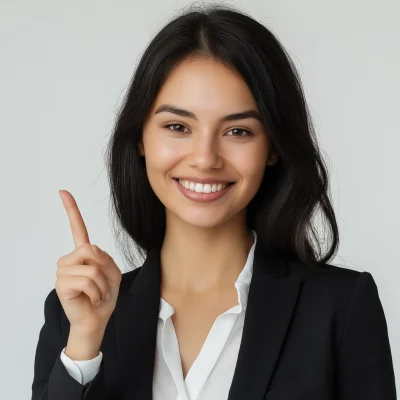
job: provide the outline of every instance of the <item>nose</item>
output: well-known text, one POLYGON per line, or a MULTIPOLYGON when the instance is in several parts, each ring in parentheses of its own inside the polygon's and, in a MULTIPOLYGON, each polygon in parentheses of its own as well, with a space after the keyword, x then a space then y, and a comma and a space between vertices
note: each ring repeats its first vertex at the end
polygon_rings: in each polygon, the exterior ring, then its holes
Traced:
POLYGON ((222 164, 222 159, 220 155, 220 147, 217 138, 211 135, 202 135, 198 134, 192 141, 191 150, 188 159, 189 165, 197 168, 200 170, 206 170, 216 168, 220 168, 222 164))

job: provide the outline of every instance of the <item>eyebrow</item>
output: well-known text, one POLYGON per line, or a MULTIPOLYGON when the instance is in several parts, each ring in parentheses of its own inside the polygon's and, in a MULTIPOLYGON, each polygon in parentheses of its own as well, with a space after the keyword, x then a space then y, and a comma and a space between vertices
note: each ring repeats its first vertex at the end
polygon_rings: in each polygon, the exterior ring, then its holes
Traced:
MULTIPOLYGON (((256 119, 262 123, 262 119, 260 113, 257 111, 252 109, 240 112, 227 115, 220 118, 220 122, 233 121, 250 118, 256 119)), ((198 121, 197 116, 193 113, 187 110, 182 109, 170 104, 166 104, 159 106, 156 110, 154 114, 157 114, 163 112, 167 112, 175 114, 181 116, 190 118, 198 121)))

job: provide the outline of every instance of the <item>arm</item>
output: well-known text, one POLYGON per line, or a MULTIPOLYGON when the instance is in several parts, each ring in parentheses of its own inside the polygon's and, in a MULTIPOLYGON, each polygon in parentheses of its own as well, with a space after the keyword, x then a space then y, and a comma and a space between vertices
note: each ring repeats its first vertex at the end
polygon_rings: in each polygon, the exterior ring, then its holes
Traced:
POLYGON ((352 400, 356 399, 371 400, 397 400, 394 373, 386 320, 379 296, 377 287, 372 276, 369 272, 362 272, 357 279, 350 302, 337 359, 337 400, 352 400))
POLYGON ((34 366, 34 376, 32 386, 32 395, 31 400, 100 400, 104 399, 104 373, 103 362, 101 362, 100 368, 96 376, 88 383, 84 385, 79 383, 70 375, 61 360, 60 354, 65 345, 62 341, 61 336, 60 320, 61 312, 61 304, 54 288, 45 299, 44 312, 45 322, 40 331, 38 343, 36 350, 34 366))

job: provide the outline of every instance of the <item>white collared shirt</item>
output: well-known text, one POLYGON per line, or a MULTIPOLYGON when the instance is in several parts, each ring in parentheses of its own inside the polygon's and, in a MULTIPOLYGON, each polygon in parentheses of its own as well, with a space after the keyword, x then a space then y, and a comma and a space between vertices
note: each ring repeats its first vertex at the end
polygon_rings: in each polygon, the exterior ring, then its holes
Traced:
MULTIPOLYGON (((238 294, 238 304, 221 314, 215 321, 198 355, 184 379, 177 337, 171 317, 175 313, 174 309, 168 302, 161 298, 157 332, 156 351, 153 380, 153 400, 190 400, 227 399, 235 368, 243 331, 244 320, 250 282, 252 277, 254 254, 257 238, 256 232, 252 230, 254 241, 248 255, 246 263, 235 283, 238 294)), ((61 359, 69 374, 81 384, 85 384, 93 379, 99 370, 102 359, 102 352, 93 360, 74 361, 67 356, 64 348, 61 353, 61 359)))

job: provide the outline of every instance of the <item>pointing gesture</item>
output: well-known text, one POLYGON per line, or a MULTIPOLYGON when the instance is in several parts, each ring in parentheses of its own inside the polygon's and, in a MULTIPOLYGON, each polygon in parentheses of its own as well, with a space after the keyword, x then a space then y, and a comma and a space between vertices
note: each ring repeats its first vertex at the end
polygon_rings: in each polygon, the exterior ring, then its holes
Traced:
POLYGON ((69 220, 74 242, 75 244, 75 248, 81 247, 83 244, 90 243, 88 233, 84 222, 75 200, 69 192, 65 191, 59 191, 64 206, 67 212, 69 220))
POLYGON ((122 275, 120 270, 111 256, 97 246, 90 243, 87 229, 74 197, 68 191, 62 190, 59 193, 68 216, 73 238, 75 245, 75 250, 59 259, 57 263, 57 270, 56 291, 66 315, 71 325, 70 332, 79 332, 79 343, 82 343, 82 337, 92 337, 103 333, 116 304, 122 275))

